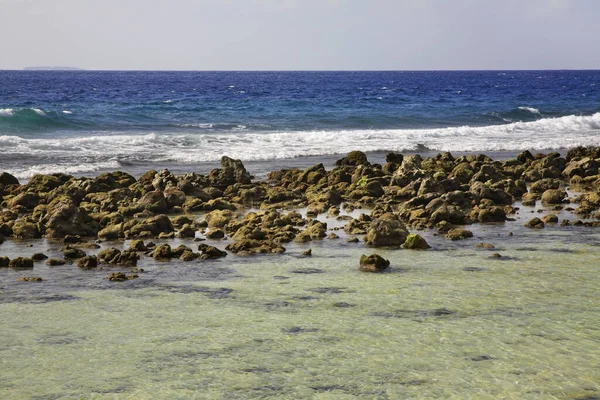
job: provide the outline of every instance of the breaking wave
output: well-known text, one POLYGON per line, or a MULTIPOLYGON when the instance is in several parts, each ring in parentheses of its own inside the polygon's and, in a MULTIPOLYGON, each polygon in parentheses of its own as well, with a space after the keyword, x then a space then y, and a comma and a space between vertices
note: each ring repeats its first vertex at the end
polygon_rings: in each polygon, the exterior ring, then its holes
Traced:
POLYGON ((464 126, 435 129, 400 129, 256 132, 242 130, 237 132, 137 133, 107 134, 103 132, 89 133, 85 136, 49 138, 28 138, 12 135, 0 136, 0 145, 5 157, 14 160, 28 160, 27 165, 5 165, 6 170, 20 177, 28 177, 39 171, 48 172, 54 170, 71 173, 84 173, 106 168, 118 168, 129 163, 147 164, 149 168, 155 163, 171 163, 190 164, 217 161, 224 155, 248 161, 264 161, 310 156, 342 154, 358 149, 365 151, 421 151, 425 148, 435 151, 465 152, 510 151, 533 150, 538 151, 571 148, 577 146, 600 145, 600 113, 587 116, 572 115, 556 118, 545 118, 534 121, 477 127, 464 126))

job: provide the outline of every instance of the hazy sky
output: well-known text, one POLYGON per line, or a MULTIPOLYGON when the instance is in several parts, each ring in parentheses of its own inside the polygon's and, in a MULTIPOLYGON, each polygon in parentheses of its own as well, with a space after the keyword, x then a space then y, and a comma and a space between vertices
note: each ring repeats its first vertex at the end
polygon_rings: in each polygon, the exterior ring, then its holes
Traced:
POLYGON ((18 69, 28 66, 53 65, 82 67, 89 69, 263 70, 311 69, 328 70, 390 69, 395 70, 436 69, 552 69, 575 68, 600 69, 600 0, 109 0, 0 0, 0 69, 18 69))

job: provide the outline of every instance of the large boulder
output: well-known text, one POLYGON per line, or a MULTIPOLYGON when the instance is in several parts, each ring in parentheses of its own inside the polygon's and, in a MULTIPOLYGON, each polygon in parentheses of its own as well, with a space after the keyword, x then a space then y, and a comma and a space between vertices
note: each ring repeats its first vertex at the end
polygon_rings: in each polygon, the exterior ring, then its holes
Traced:
POLYGON ((366 244, 377 247, 386 246, 393 246, 397 247, 402 245, 405 241, 408 235, 408 231, 395 214, 387 213, 372 221, 366 235, 365 240, 366 244))
POLYGON ((90 217, 85 210, 75 205, 72 200, 64 197, 56 199, 49 204, 46 212, 41 221, 46 226, 45 236, 52 238, 62 238, 68 235, 78 235, 84 237, 95 237, 100 229, 99 224, 90 217))

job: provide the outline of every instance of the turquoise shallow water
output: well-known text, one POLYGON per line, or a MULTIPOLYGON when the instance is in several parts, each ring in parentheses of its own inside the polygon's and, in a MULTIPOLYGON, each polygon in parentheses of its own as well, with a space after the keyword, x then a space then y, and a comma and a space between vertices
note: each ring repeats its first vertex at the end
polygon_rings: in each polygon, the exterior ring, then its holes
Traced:
MULTIPOLYGON (((423 233, 433 247, 430 251, 376 250, 391 261, 390 273, 366 274, 358 271, 359 256, 374 250, 340 239, 304 244, 289 244, 284 256, 228 257, 217 261, 159 263, 145 257, 140 264, 146 271, 135 281, 112 283, 102 278, 116 270, 80 271, 74 265, 50 268, 38 263, 33 271, 0 270, 0 399, 63 399, 94 398, 121 399, 248 399, 355 399, 447 398, 474 399, 546 399, 597 398, 600 394, 600 311, 598 266, 600 234, 587 227, 549 227, 540 231, 525 230, 520 219, 501 226, 472 226, 475 238, 454 243, 428 232, 423 233), (15 282, 18 276, 42 275, 43 283, 15 282), (482 240, 496 245, 494 250, 480 250, 474 245, 482 240), (301 257, 301 252, 310 247, 314 253, 312 258, 301 257), (501 253, 503 259, 490 259, 492 252, 501 253)), ((2 244, 3 254, 27 254, 42 250, 52 256, 59 245, 43 241, 2 244)))

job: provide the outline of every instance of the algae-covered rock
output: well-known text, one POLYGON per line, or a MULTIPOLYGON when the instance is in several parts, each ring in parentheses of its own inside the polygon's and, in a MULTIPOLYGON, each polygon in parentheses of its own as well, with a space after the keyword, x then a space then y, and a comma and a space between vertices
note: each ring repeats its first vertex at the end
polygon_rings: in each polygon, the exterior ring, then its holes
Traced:
POLYGON ((453 241, 460 240, 473 237, 473 233, 470 231, 465 229, 459 228, 454 228, 447 233, 445 237, 448 239, 453 241))
POLYGON ((21 277, 17 278, 17 281, 26 282, 40 282, 44 280, 41 277, 37 276, 32 276, 30 277, 21 277))
POLYGON ((166 212, 168 209, 167 202, 162 192, 157 190, 146 193, 144 196, 138 200, 137 204, 147 210, 158 214, 166 212))
POLYGON ((525 224, 524 226, 529 228, 536 229, 541 229, 545 227, 545 225, 543 221, 539 218, 538 217, 534 217, 525 224))
POLYGON ((21 257, 17 257, 11 260, 10 259, 8 266, 13 269, 19 270, 28 269, 33 269, 34 267, 34 262, 31 258, 21 257))
POLYGON ((195 229, 194 229, 188 224, 184 224, 179 231, 177 236, 180 238, 194 238, 195 236, 195 229))
POLYGON ((557 216, 554 214, 549 214, 541 218, 544 223, 558 223, 558 216, 557 216))
POLYGON ((336 161, 336 166, 352 166, 357 167, 355 166, 363 165, 368 163, 366 154, 361 151, 351 151, 347 156, 343 158, 336 161))
POLYGON ((106 279, 110 281, 122 282, 124 281, 136 279, 140 276, 136 274, 127 274, 120 272, 116 272, 107 276, 106 279))
POLYGON ((38 205, 40 201, 40 197, 35 193, 23 192, 8 200, 6 206, 10 209, 15 209, 22 208, 26 210, 32 210, 38 205))
POLYGON ((406 228, 394 214, 387 213, 372 221, 370 225, 365 238, 365 241, 367 245, 378 247, 387 246, 401 246, 405 241, 408 235, 408 232, 406 228))
POLYGON ((79 268, 84 269, 92 269, 97 267, 98 263, 97 257, 94 255, 90 256, 86 256, 78 260, 77 265, 79 268))
POLYGON ((12 228, 13 236, 20 239, 29 239, 40 238, 41 234, 39 230, 39 226, 31 221, 26 219, 20 219, 15 222, 12 228))
POLYGON ((203 259, 214 259, 221 258, 227 256, 227 252, 221 250, 213 246, 212 246, 205 244, 199 244, 198 249, 201 253, 200 258, 203 259))
POLYGON ((388 268, 390 264, 389 260, 387 260, 377 254, 373 254, 369 256, 363 254, 360 259, 359 266, 360 264, 360 270, 366 272, 380 272, 388 268))
POLYGON ((10 262, 10 258, 5 256, 0 256, 0 268, 4 268, 8 267, 10 262))
POLYGON ((83 208, 77 207, 71 199, 65 198, 57 198, 50 203, 47 208, 47 213, 43 216, 42 221, 46 227, 45 236, 52 238, 62 238, 68 235, 73 236, 80 236, 87 237, 96 236, 100 228, 99 224, 91 218, 83 208))
POLYGON ((97 235, 99 239, 106 240, 115 240, 120 239, 126 237, 123 229, 124 227, 123 223, 118 223, 113 225, 109 225, 99 231, 97 235))
POLYGON ((64 265, 67 263, 64 260, 55 258, 50 258, 46 261, 46 265, 51 266, 59 266, 64 265))
POLYGON ((2 172, 1 174, 0 172, 0 185, 4 186, 11 185, 19 185, 19 181, 17 178, 10 174, 6 172, 2 172))
POLYGON ((63 255, 65 259, 76 259, 85 257, 86 255, 84 251, 80 249, 67 246, 63 251, 63 255))
POLYGON ((285 248, 279 244, 269 240, 263 240, 243 239, 230 244, 226 246, 226 250, 228 250, 235 254, 244 255, 248 255, 266 253, 281 253, 285 252, 285 248))
POLYGON ((157 260, 168 260, 172 258, 173 256, 172 251, 170 245, 166 244, 161 244, 163 245, 156 246, 156 247, 153 253, 153 258, 157 260))
POLYGON ((549 204, 559 204, 563 202, 567 196, 567 192, 561 189, 549 189, 545 191, 544 191, 541 198, 542 202, 542 203, 549 204))
POLYGON ((34 253, 31 258, 35 261, 40 261, 48 259, 48 258, 49 257, 42 253, 34 253))
POLYGON ((431 248, 431 247, 426 241, 423 237, 418 234, 409 234, 406 239, 403 245, 404 248, 409 249, 419 249, 423 250, 431 248))

